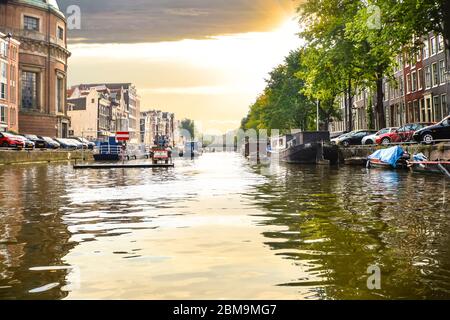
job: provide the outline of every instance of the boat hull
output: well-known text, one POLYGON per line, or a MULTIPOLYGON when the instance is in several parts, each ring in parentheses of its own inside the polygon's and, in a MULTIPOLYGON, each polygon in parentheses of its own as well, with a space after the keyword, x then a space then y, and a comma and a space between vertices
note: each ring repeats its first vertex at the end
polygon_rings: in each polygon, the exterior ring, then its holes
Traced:
POLYGON ((119 161, 120 159, 120 155, 118 154, 95 154, 94 156, 94 160, 97 161, 119 161))
POLYGON ((400 159, 397 163, 395 168, 388 163, 383 162, 377 159, 370 159, 368 162, 369 169, 370 168, 376 168, 393 170, 398 169, 405 169, 407 168, 407 164, 405 160, 400 159))
POLYGON ((443 168, 442 167, 448 172, 446 173, 450 172, 450 162, 446 161, 447 162, 433 161, 413 161, 408 163, 408 167, 412 170, 410 171, 421 173, 442 174, 446 175, 445 171, 441 169, 443 168))
POLYGON ((323 145, 320 143, 308 143, 310 144, 305 144, 294 146, 278 152, 279 159, 280 161, 295 164, 316 164, 320 163, 324 160, 328 160, 332 164, 337 164, 339 156, 338 155, 338 150, 336 146, 328 145, 329 144, 323 145))

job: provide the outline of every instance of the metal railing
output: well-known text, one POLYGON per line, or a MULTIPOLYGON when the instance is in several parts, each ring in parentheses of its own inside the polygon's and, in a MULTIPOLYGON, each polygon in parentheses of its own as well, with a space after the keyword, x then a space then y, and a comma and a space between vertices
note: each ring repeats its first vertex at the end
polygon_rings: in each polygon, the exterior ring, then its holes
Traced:
POLYGON ((113 145, 104 145, 99 147, 99 153, 102 154, 121 154, 121 146, 113 145))

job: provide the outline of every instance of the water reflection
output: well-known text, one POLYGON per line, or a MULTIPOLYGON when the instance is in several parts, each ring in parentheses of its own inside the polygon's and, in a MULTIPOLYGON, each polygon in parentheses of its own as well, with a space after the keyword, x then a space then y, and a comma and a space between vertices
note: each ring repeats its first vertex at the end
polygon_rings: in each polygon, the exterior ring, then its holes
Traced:
POLYGON ((449 187, 448 181, 432 176, 420 176, 394 171, 369 171, 350 168, 339 168, 282 166, 275 175, 269 176, 269 182, 259 187, 255 200, 265 208, 264 214, 272 218, 263 222, 268 226, 275 225, 281 227, 283 231, 265 232, 267 242, 277 255, 294 261, 300 267, 307 269, 309 276, 302 279, 295 279, 279 285, 309 288, 312 298, 331 299, 392 298, 450 298, 449 215, 447 198, 449 187), (367 287, 367 268, 371 265, 380 265, 382 272, 382 291, 370 291, 367 287))
POLYGON ((39 270, 31 270, 30 268, 38 266, 63 266, 63 257, 73 248, 74 244, 69 242, 70 234, 58 212, 67 203, 59 196, 64 193, 66 177, 64 168, 60 166, 41 166, 11 167, 1 170, 0 181, 0 299, 17 298, 58 299, 67 296, 67 292, 59 290, 42 290, 38 289, 48 285, 57 286, 63 286, 68 272, 68 268, 39 270))
POLYGON ((78 299, 341 299, 380 298, 450 298, 450 284, 449 225, 448 202, 450 183, 438 177, 391 171, 368 171, 364 169, 281 165, 264 168, 251 166, 238 154, 206 154, 199 159, 177 161, 175 169, 74 171, 69 164, 1 167, 0 175, 0 299, 78 299), (367 267, 378 264, 382 271, 382 291, 367 290, 367 267))

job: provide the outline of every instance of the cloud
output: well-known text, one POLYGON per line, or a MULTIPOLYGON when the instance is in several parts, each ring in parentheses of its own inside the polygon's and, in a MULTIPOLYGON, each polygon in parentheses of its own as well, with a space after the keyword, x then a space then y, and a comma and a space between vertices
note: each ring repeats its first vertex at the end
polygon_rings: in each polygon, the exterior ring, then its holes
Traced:
POLYGON ((268 31, 294 12, 295 0, 155 0, 58 0, 59 6, 64 13, 69 5, 78 5, 81 10, 81 30, 70 30, 69 35, 70 43, 132 43, 170 41, 184 39, 199 39, 215 35, 249 32, 268 31))

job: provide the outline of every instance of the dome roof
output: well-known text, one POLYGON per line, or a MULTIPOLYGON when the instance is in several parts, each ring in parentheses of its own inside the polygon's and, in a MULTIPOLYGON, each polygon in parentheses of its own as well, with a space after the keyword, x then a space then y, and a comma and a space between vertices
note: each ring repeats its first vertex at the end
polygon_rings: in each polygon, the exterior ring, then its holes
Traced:
POLYGON ((57 12, 58 14, 63 15, 59 8, 58 4, 56 0, 16 0, 16 2, 22 3, 39 7, 45 9, 51 9, 57 12))

